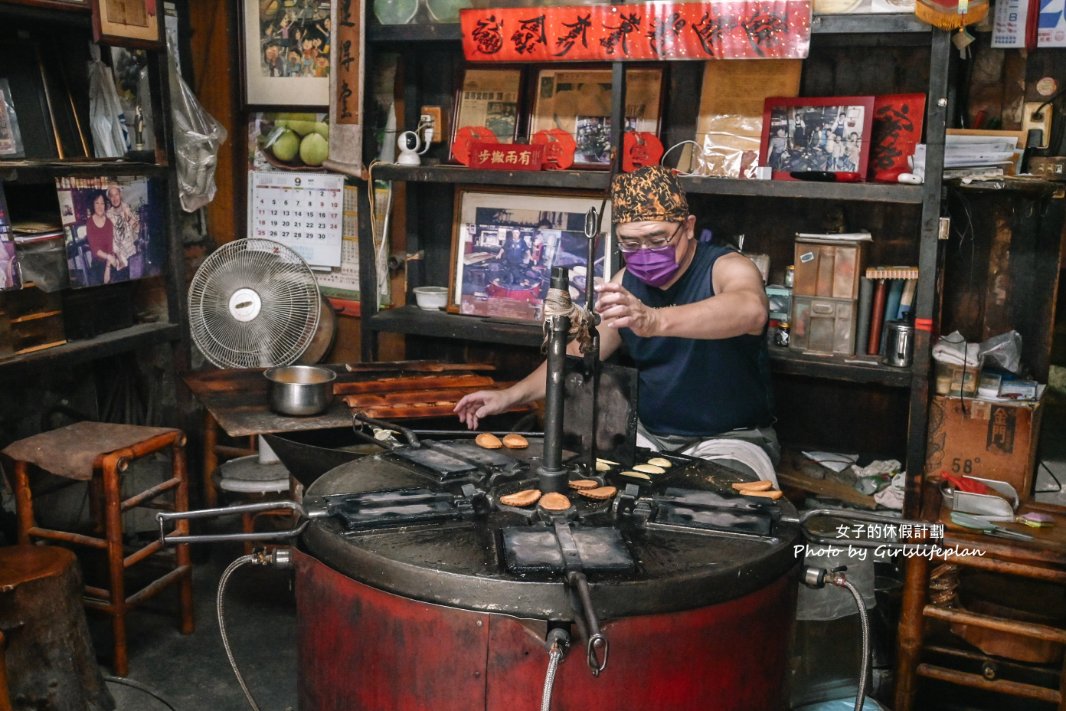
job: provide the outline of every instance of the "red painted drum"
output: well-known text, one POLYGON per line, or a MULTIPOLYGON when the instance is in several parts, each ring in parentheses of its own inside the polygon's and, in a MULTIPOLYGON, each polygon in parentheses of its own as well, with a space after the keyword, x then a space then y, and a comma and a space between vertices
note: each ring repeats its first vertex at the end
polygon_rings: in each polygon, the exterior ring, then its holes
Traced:
POLYGON ((787 503, 738 497, 729 488, 741 476, 708 462, 670 455, 674 465, 651 480, 628 484, 619 467, 609 472, 573 471, 571 478, 592 477, 621 491, 614 500, 588 500, 573 493, 570 510, 550 515, 501 505, 498 497, 536 484, 537 441, 527 449, 478 454, 446 442, 428 448, 472 466, 467 469, 427 455, 393 451, 350 462, 326 473, 309 487, 303 503, 320 512, 304 532, 295 558, 300 660, 299 693, 300 711, 522 711, 539 709, 549 664, 547 639, 551 628, 564 627, 573 637, 552 684, 552 711, 618 711, 626 709, 677 711, 768 711, 786 708, 785 680, 797 585, 794 545, 801 539, 798 527, 779 518, 795 513, 787 503), (587 626, 568 574, 576 568, 587 576, 589 600, 609 647, 606 668, 596 677, 586 660, 587 626))

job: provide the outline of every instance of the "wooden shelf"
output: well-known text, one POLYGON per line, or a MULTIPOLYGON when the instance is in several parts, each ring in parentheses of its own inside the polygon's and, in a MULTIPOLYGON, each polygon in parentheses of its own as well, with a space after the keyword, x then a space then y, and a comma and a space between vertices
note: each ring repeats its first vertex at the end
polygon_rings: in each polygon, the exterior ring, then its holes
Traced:
POLYGON ((374 179, 399 180, 410 182, 463 183, 483 185, 591 189, 605 190, 610 177, 606 171, 581 171, 577 170, 559 171, 512 171, 474 170, 464 166, 446 165, 404 166, 393 164, 378 164, 373 167, 374 179))
MULTIPOLYGON (((921 205, 923 195, 921 186, 868 183, 840 183, 805 181, 763 181, 705 177, 682 177, 682 184, 688 193, 736 196, 877 202, 921 205)), ((463 183, 476 185, 563 188, 606 190, 609 177, 606 172, 589 170, 547 171, 496 171, 478 170, 452 165, 403 166, 394 164, 380 164, 373 167, 373 175, 376 179, 395 180, 411 182, 463 183)))
POLYGON ((180 328, 177 324, 163 323, 145 323, 103 334, 91 339, 72 341, 56 347, 0 360, 0 378, 4 380, 49 368, 66 368, 75 364, 133 350, 143 346, 178 340, 180 336, 180 328))
POLYGON ((0 161, 0 181, 15 181, 38 182, 66 176, 111 176, 134 175, 155 176, 164 175, 168 169, 166 165, 117 159, 109 160, 69 160, 50 159, 46 160, 8 160, 0 161))
POLYGON ((876 357, 870 356, 818 355, 771 346, 769 350, 772 371, 776 373, 823 378, 857 383, 876 384, 892 387, 905 388, 910 387, 912 379, 912 372, 910 368, 896 368, 882 365, 876 357))
POLYGON ((438 23, 419 23, 403 25, 383 25, 373 22, 367 25, 367 39, 372 42, 393 42, 458 41, 461 37, 459 23, 444 24, 438 23))
MULTIPOLYGON (((898 14, 870 15, 823 15, 812 17, 811 29, 813 34, 846 34, 929 33, 932 27, 917 20, 911 13, 898 14)), ((367 26, 367 39, 372 42, 393 42, 458 41, 461 37, 459 24, 421 23, 402 25, 383 25, 373 22, 367 26)))
POLYGON ((414 306, 405 306, 379 312, 368 320, 364 321, 364 326, 373 330, 429 337, 446 338, 521 346, 539 346, 542 340, 542 332, 540 324, 427 311, 414 306))
POLYGON ((879 202, 921 205, 923 198, 922 186, 875 183, 843 183, 795 180, 772 180, 768 181, 707 177, 682 177, 682 185, 688 193, 777 198, 789 198, 831 200, 843 200, 861 202, 879 202))
MULTIPOLYGON (((375 331, 436 338, 444 338, 533 347, 538 347, 542 341, 541 324, 428 311, 412 306, 405 306, 379 312, 367 321, 366 326, 375 331)), ((885 367, 872 357, 819 356, 771 347, 770 352, 772 370, 777 373, 903 388, 911 385, 911 369, 885 367)))
POLYGON ((78 4, 56 0, 0 0, 0 17, 7 18, 17 18, 21 22, 39 22, 58 23, 89 28, 91 24, 91 7, 89 3, 78 4))
POLYGON ((812 18, 811 27, 813 34, 857 34, 930 33, 933 28, 917 19, 911 12, 900 14, 863 14, 817 15, 812 18))

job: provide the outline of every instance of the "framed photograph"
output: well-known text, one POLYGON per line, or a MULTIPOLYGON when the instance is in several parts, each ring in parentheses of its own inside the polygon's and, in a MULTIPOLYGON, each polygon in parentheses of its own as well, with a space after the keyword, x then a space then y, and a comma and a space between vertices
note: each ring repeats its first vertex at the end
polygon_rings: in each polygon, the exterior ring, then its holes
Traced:
POLYGON ((456 132, 465 127, 487 127, 500 143, 513 143, 517 135, 523 69, 507 67, 470 67, 465 70, 456 97, 450 144, 450 160, 456 160, 454 149, 456 132))
POLYGON ((329 105, 330 46, 330 0, 289 0, 277 3, 268 3, 257 0, 241 0, 241 61, 245 104, 249 106, 308 106, 325 107, 329 105))
POLYGON ((77 288, 103 285, 153 276, 161 273, 167 250, 164 220, 165 190, 162 184, 146 177, 121 177, 57 178, 56 182, 61 221, 63 226, 70 286, 77 288))
MULTIPOLYGON (((541 130, 562 129, 574 136, 576 144, 574 167, 605 168, 610 164, 610 118, 612 91, 611 69, 561 68, 552 66, 538 71, 529 131, 531 136, 541 130)), ((626 129, 658 135, 661 117, 663 73, 662 68, 629 68, 626 74, 626 129)))
POLYGON ((17 115, 8 80, 0 77, 0 159, 20 158, 24 156, 24 147, 21 136, 17 115))
POLYGON ((837 173, 841 180, 860 181, 865 179, 871 142, 874 101, 874 96, 844 96, 816 98, 803 97, 795 98, 769 97, 764 102, 763 128, 759 166, 771 166, 773 179, 793 179, 792 173, 837 173))
POLYGON ((110 45, 147 48, 159 48, 163 46, 163 37, 159 11, 160 7, 156 0, 92 0, 93 40, 110 45))
MULTIPOLYGON (((449 301, 451 310, 463 314, 531 321, 541 321, 552 268, 561 266, 569 269, 571 298, 582 306, 588 276, 588 241, 583 230, 589 208, 601 209, 602 194, 560 195, 549 191, 475 189, 461 186, 456 193, 455 218, 452 247, 452 274, 449 301)), ((611 207, 608 203, 601 221, 601 233, 598 237, 592 273, 596 279, 613 274, 611 260, 614 250, 608 245, 611 207)))

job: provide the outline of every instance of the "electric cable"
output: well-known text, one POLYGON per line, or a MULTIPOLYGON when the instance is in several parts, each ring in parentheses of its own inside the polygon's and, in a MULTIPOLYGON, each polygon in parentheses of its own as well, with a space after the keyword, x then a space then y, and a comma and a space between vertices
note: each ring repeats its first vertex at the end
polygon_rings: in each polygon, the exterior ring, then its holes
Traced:
POLYGON ((220 634, 226 655, 235 676, 242 690, 249 705, 253 711, 261 711, 245 682, 236 663, 226 632, 224 617, 224 596, 226 584, 233 573, 243 565, 255 563, 258 557, 254 555, 243 555, 230 563, 221 576, 216 599, 216 612, 220 634))
POLYGON ((105 682, 128 686, 147 694, 155 699, 172 711, 178 711, 175 707, 160 694, 146 685, 127 678, 119 677, 108 675, 103 676, 105 682))

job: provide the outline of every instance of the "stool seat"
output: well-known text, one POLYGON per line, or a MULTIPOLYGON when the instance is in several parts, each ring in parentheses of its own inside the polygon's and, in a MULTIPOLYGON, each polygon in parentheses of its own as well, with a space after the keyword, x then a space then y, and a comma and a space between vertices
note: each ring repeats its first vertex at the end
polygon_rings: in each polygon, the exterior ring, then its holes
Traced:
MULTIPOLYGON (((80 422, 26 438, 6 446, 2 453, 13 460, 19 544, 29 544, 38 540, 57 541, 106 553, 106 585, 84 585, 83 605, 111 616, 114 641, 114 670, 119 677, 127 675, 126 613, 173 584, 178 588, 182 634, 191 634, 194 628, 191 577, 191 557, 186 543, 165 551, 159 539, 138 547, 126 546, 123 515, 136 508, 149 508, 183 512, 189 510, 184 433, 179 429, 96 422, 80 422), (94 525, 92 532, 78 532, 48 528, 37 524, 34 508, 30 466, 57 476, 88 482, 90 511, 94 525), (136 492, 123 491, 135 487, 122 476, 133 460, 170 449, 170 477, 136 492), (164 563, 166 571, 135 591, 127 594, 126 574, 136 565, 147 562, 164 563)), ((181 520, 176 529, 179 535, 188 533, 188 520, 181 520)))
POLYGON ((13 460, 28 462, 57 476, 86 481, 91 479, 95 468, 99 466, 98 461, 103 455, 128 448, 156 437, 172 434, 181 434, 177 429, 123 424, 83 421, 28 437, 11 444, 2 451, 13 460))

